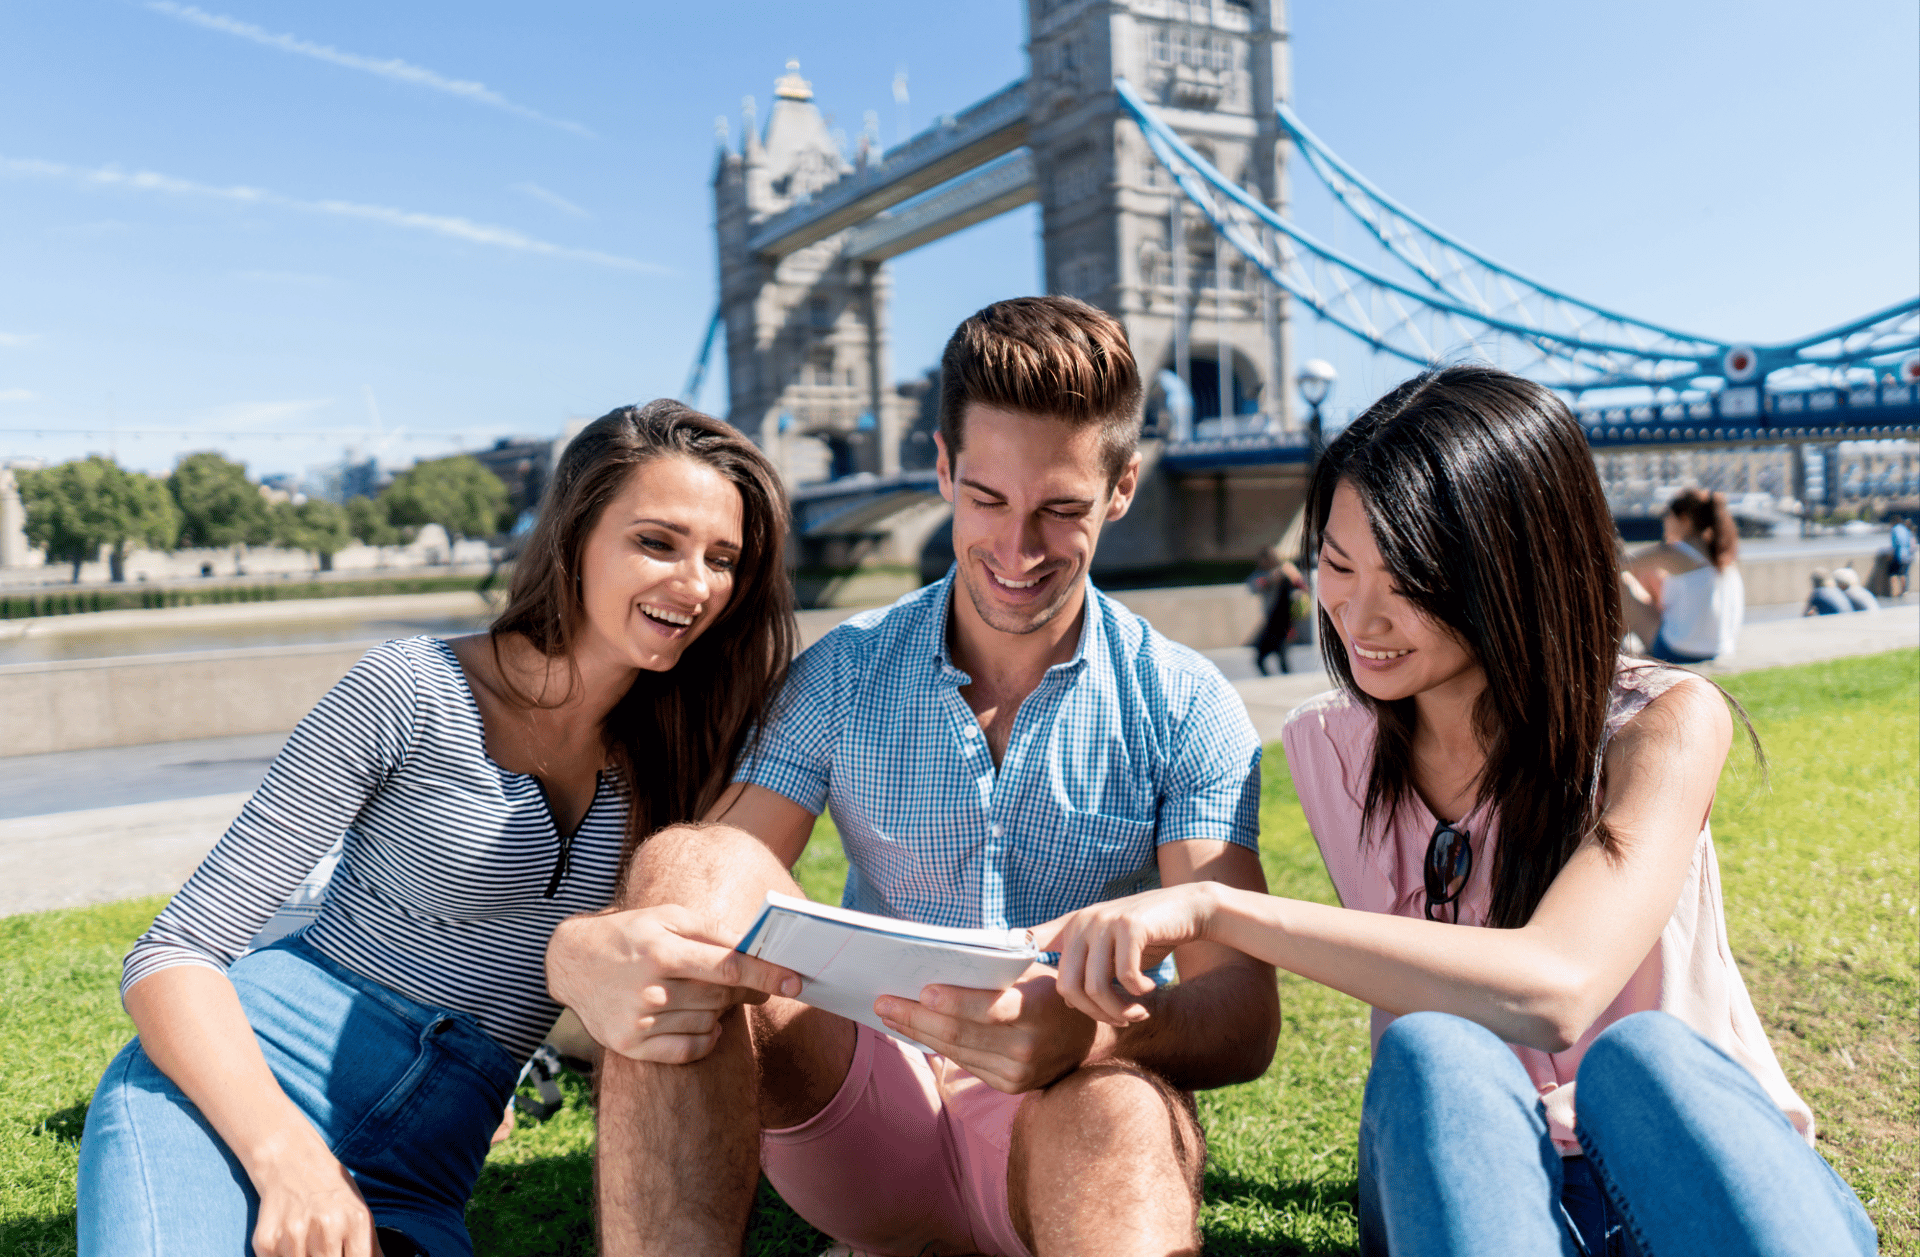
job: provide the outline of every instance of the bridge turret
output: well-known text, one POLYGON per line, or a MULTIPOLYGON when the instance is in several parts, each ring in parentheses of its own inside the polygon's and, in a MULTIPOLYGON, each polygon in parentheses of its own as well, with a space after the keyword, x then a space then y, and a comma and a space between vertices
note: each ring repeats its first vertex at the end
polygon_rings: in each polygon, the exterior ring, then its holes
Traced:
POLYGON ((883 266, 845 257, 844 231, 778 256, 755 250, 751 238, 760 225, 814 198, 856 172, 815 103, 812 87, 792 60, 777 81, 764 133, 759 133, 750 100, 741 154, 716 172, 715 196, 721 308, 728 353, 729 420, 760 442, 792 485, 859 471, 886 473, 898 470, 898 401, 891 387, 885 323, 889 283, 883 266))

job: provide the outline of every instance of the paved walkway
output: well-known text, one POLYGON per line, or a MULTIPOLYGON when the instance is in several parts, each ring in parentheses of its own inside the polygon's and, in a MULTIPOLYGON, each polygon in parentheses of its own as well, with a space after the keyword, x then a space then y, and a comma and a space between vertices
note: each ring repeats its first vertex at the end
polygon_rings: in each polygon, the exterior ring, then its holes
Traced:
MULTIPOLYGON (((176 890, 241 808, 283 739, 279 734, 0 759, 0 915, 82 905, 176 890)), ((1758 620, 1745 626, 1737 657, 1704 670, 1721 674, 1920 646, 1920 607, 1911 602, 1867 614, 1758 620)), ((1289 710, 1329 686, 1312 649, 1297 647, 1290 654, 1295 674, 1267 677, 1254 675, 1249 649, 1233 648, 1207 652, 1239 692, 1263 741, 1277 738, 1289 710)))

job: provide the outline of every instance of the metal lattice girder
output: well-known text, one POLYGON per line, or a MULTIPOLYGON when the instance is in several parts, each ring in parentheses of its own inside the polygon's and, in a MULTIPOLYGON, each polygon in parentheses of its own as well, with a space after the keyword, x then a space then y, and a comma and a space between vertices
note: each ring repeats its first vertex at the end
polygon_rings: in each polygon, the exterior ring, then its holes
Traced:
POLYGON ((1848 365, 1835 357, 1810 353, 1824 343, 1856 341, 1845 353, 1870 346, 1876 362, 1920 344, 1910 330, 1920 299, 1798 343, 1764 347, 1740 346, 1670 329, 1605 310, 1528 280, 1445 236, 1368 184, 1291 120, 1288 127, 1337 198, 1418 277, 1416 283, 1401 282, 1326 246, 1225 177, 1167 126, 1123 78, 1114 87, 1154 153, 1215 229, 1267 276, 1320 316, 1379 350, 1423 366, 1470 345, 1515 371, 1576 391, 1606 387, 1690 387, 1707 378, 1757 380, 1774 370, 1804 365, 1848 365))

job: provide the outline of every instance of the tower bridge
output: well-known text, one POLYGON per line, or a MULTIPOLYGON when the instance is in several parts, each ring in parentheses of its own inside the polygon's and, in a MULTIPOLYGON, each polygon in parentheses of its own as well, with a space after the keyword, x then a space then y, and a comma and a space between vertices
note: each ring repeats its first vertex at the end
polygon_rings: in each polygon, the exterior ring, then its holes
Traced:
POLYGON ((1415 368, 1461 357, 1482 357, 1581 398, 1628 399, 1580 409, 1596 450, 1735 446, 1920 436, 1920 297, 1793 342, 1754 346, 1676 330, 1586 302, 1513 271, 1420 218, 1330 151, 1289 108, 1289 49, 1284 0, 1028 0, 1029 75, 884 152, 867 136, 851 160, 829 130, 796 63, 778 81, 764 131, 749 100, 740 146, 723 143, 714 177, 720 298, 687 391, 696 392, 717 340, 724 338, 729 420, 758 441, 795 489, 803 567, 942 567, 943 509, 926 476, 901 472, 900 452, 911 405, 894 387, 888 335, 889 259, 1029 202, 1041 204, 1045 289, 1087 300, 1121 317, 1150 388, 1143 486, 1135 507, 1101 546, 1102 566, 1153 567, 1194 560, 1248 557, 1277 538, 1301 500, 1310 443, 1290 396, 1289 319, 1310 315, 1415 368), (1325 245, 1289 217, 1288 167, 1296 158, 1364 228, 1376 255, 1356 258, 1325 245))

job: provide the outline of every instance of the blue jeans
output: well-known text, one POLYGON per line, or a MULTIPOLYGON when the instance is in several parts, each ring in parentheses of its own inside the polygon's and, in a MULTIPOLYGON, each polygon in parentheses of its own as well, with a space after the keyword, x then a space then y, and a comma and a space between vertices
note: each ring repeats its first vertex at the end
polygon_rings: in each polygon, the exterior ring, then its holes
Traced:
POLYGON ((1511 1050, 1489 1031, 1463 1018, 1429 1012, 1400 1017, 1383 1033, 1366 1087, 1360 1141, 1360 1228, 1363 1255, 1451 1254, 1662 1257, 1711 1253, 1725 1257, 1874 1255, 1878 1238, 1855 1194, 1806 1143, 1745 1069, 1674 1018, 1652 1011, 1618 1021, 1589 1045, 1578 1075, 1579 1137, 1585 1157, 1563 1162, 1551 1140, 1535 1086, 1511 1050))
MULTIPOLYGON (((355 1179, 379 1227, 401 1231, 432 1257, 466 1257, 473 1252, 463 1213, 517 1076, 519 1065, 466 1014, 419 1004, 326 958, 295 936, 238 960, 228 972, 274 1076, 355 1179)), ((80 1257, 175 1257, 186 1254, 249 1257, 259 1200, 242 1167, 191 1101, 151 1062, 136 1038, 108 1066, 88 1111, 79 1162, 78 1231, 80 1257)))

